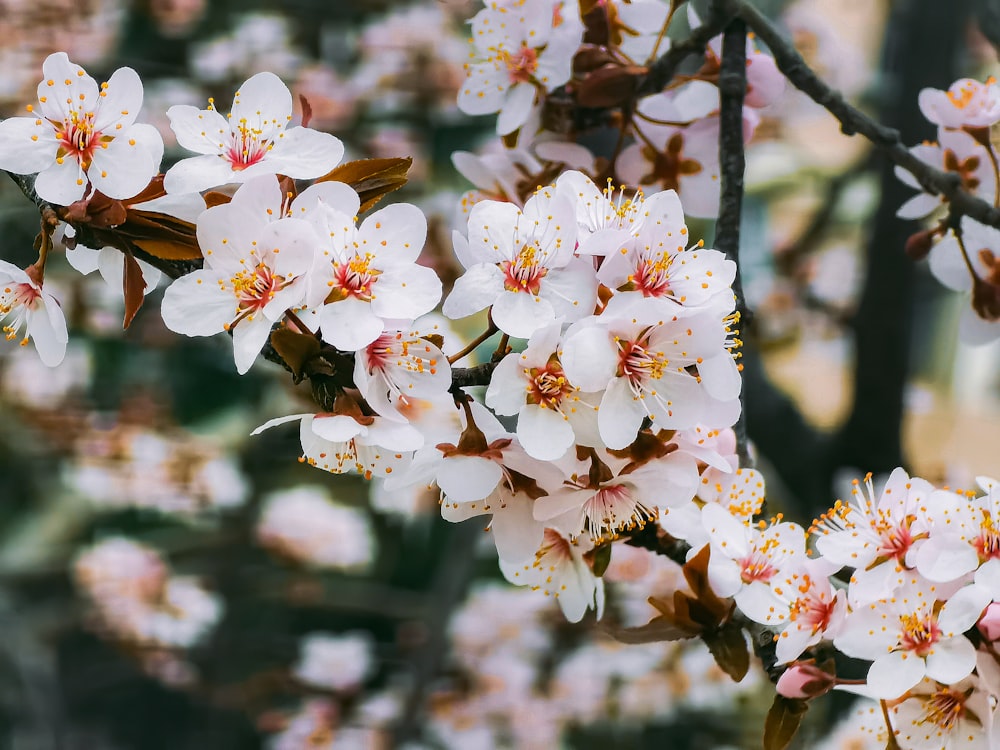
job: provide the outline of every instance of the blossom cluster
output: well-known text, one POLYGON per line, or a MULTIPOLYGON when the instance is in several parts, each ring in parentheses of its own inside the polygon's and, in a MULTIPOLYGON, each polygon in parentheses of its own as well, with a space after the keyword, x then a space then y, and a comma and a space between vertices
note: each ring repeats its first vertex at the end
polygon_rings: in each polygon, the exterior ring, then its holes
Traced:
MULTIPOLYGON (((994 206, 1000 205, 1000 155, 991 138, 991 128, 1000 122, 1000 85, 992 78, 983 83, 973 79, 963 78, 953 83, 947 91, 929 88, 920 92, 919 105, 923 116, 937 127, 937 140, 916 146, 910 152, 921 161, 957 177, 964 190, 994 206)), ((970 304, 964 307, 959 324, 960 338, 970 344, 987 344, 1000 336, 1000 269, 997 258, 1000 253, 1000 230, 963 215, 957 226, 945 218, 912 237, 907 249, 916 257, 927 257, 931 272, 944 286, 970 296, 970 304)), ((921 219, 937 213, 947 203, 942 197, 925 191, 913 175, 897 166, 896 175, 905 184, 920 191, 899 208, 897 215, 907 219, 921 219)))

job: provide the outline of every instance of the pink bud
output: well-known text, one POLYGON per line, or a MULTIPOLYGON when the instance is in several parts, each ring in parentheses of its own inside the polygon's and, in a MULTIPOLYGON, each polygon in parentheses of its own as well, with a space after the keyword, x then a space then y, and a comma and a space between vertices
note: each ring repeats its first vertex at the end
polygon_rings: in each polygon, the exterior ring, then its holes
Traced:
POLYGON ((986 609, 979 621, 977 627, 984 637, 989 641, 993 641, 1000 640, 1000 603, 994 601, 986 609))
POLYGON ((794 663, 780 676, 776 684, 777 694, 790 699, 810 699, 826 693, 836 684, 836 677, 820 668, 810 661, 794 663))

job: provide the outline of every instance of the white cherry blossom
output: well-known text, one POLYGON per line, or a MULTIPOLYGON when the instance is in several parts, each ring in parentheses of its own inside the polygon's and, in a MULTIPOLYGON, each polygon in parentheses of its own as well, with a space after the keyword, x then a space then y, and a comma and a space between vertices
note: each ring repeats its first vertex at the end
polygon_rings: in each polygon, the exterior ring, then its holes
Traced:
POLYGON ((236 92, 231 112, 226 118, 213 108, 201 110, 189 105, 175 105, 166 112, 171 126, 181 146, 200 155, 181 160, 165 173, 164 186, 168 193, 189 193, 235 182, 243 182, 264 174, 281 174, 298 179, 317 178, 329 172, 341 161, 344 151, 343 144, 332 135, 301 126, 287 127, 292 118, 292 97, 287 87, 274 73, 263 72, 251 77, 236 92))
POLYGON ((64 358, 68 341, 68 333, 64 314, 57 300, 45 290, 38 273, 33 266, 26 270, 0 259, 0 320, 5 338, 10 341, 20 338, 20 346, 26 346, 29 340, 33 342, 42 362, 50 368, 60 364, 64 358))
POLYGON ((140 193, 157 173, 163 153, 162 139, 153 126, 135 123, 143 98, 143 88, 137 73, 130 68, 119 68, 105 84, 99 85, 62 51, 48 55, 42 66, 43 80, 38 86, 38 107, 29 106, 30 116, 9 118, 0 122, 0 168, 19 174, 37 174, 34 186, 39 197, 59 205, 68 205, 83 198, 93 188, 113 199, 126 199, 140 193))
POLYGON ((930 88, 923 89, 918 96, 918 102, 922 113, 932 123, 946 128, 979 127, 988 127, 1000 121, 1000 86, 992 76, 984 83, 968 78, 959 79, 952 84, 947 91, 930 88))

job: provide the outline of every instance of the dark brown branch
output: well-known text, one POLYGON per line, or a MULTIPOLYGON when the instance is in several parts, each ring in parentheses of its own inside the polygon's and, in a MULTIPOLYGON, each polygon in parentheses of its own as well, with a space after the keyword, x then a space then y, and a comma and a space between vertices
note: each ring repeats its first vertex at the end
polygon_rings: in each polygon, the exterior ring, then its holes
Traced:
MULTIPOLYGON (((743 105, 746 92, 746 24, 741 20, 732 20, 724 31, 721 69, 719 75, 720 102, 719 153, 721 184, 719 212, 714 246, 736 264, 736 273, 733 284, 737 311, 740 317, 740 331, 744 330, 750 321, 743 290, 739 259, 741 218, 744 187, 745 157, 743 135, 743 105)), ((734 428, 737 440, 737 450, 740 466, 747 467, 752 465, 749 455, 745 411, 745 390, 741 390, 741 414, 734 428)))
POLYGON ((842 131, 848 135, 860 134, 874 144, 895 164, 909 171, 926 191, 946 197, 958 212, 990 226, 1000 227, 1000 209, 962 190, 960 176, 936 169, 913 155, 903 144, 898 130, 882 125, 847 102, 841 94, 824 83, 812 70, 790 42, 764 15, 744 0, 725 0, 727 4, 744 20, 757 37, 769 47, 778 67, 790 82, 831 113, 841 124, 842 131))
POLYGON ((996 0, 976 0, 976 7, 975 12, 979 30, 1000 55, 1000 2, 996 0))

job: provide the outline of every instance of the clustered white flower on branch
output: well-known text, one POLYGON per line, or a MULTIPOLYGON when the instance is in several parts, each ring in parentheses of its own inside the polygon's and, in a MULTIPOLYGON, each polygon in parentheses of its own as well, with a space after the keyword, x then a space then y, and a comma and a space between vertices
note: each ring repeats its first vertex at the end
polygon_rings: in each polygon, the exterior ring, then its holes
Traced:
MULTIPOLYGON (((946 740, 956 731, 988 747, 1000 686, 992 647, 1000 590, 990 578, 1000 546, 997 483, 982 480, 983 496, 952 494, 897 470, 877 498, 870 482, 806 530, 779 517, 762 521, 764 489, 760 473, 739 465, 733 430, 741 414, 736 264, 689 235, 684 214, 713 217, 717 212, 720 39, 710 41, 700 72, 635 103, 629 86, 668 44, 664 34, 679 4, 599 2, 582 17, 576 3, 560 0, 496 0, 472 19, 473 55, 458 103, 469 114, 498 113, 497 131, 519 145, 492 158, 456 157, 480 190, 463 198, 463 225, 452 239, 463 272, 443 302, 443 314, 455 320, 486 311, 485 332, 450 358, 434 311, 444 292, 436 271, 419 263, 428 223, 417 207, 400 202, 368 213, 377 200, 406 180, 390 167, 339 165, 345 149, 334 136, 291 124, 291 94, 274 74, 259 73, 239 88, 230 115, 178 105, 167 112, 180 145, 199 154, 158 175, 162 144, 134 121, 143 93, 135 72, 123 68, 101 87, 59 52, 46 61, 38 98, 42 116, 0 122, 0 169, 34 175, 38 198, 63 208, 58 217, 121 251, 124 295, 133 315, 148 283, 136 255, 187 263, 164 294, 161 311, 167 328, 189 336, 231 335, 236 371, 246 373, 264 349, 300 379, 312 379, 320 410, 273 418, 255 431, 298 422, 304 464, 333 473, 356 472, 393 490, 426 486, 440 491, 442 516, 452 522, 487 515, 505 578, 553 596, 571 622, 604 610, 603 572, 615 547, 628 540, 680 556, 688 588, 655 604, 659 640, 702 637, 728 675, 747 675, 745 630, 772 635, 783 697, 803 701, 843 681, 804 658, 821 645, 873 663, 859 690, 882 701, 900 747, 917 747, 915 725, 946 740), (614 154, 597 157, 557 132, 541 132, 551 98, 566 94, 581 108, 628 109, 614 154), (466 382, 452 366, 497 335, 500 340, 480 379, 466 382), (487 384, 483 405, 463 389, 487 384), (663 30, 652 35, 635 29, 650 22, 663 30), (381 169, 378 191, 365 182, 381 169), (847 586, 836 574, 853 570, 847 586)), ((962 82, 952 91, 924 94, 921 106, 942 129, 941 147, 922 146, 917 155, 961 174, 969 190, 996 201, 1000 169, 986 129, 1000 118, 997 86, 962 82)), ((59 364, 67 339, 61 309, 41 285, 52 231, 43 230, 39 262, 24 271, 10 266, 0 305, 12 337, 25 328, 46 364, 59 364)), ((990 229, 964 221, 932 250, 932 268, 971 272, 974 311, 992 321, 999 317, 990 229)), ((368 551, 337 560, 312 550, 323 530, 277 524, 264 514, 261 541, 291 558, 336 568, 363 563, 368 551)), ((784 86, 773 61, 750 41, 743 136, 751 137, 757 114, 784 86)), ((938 202, 919 195, 903 210, 913 216, 933 210, 938 202)), ((208 605, 189 643, 219 614, 208 605)), ((641 628, 621 635, 640 641, 652 631, 641 628)))

